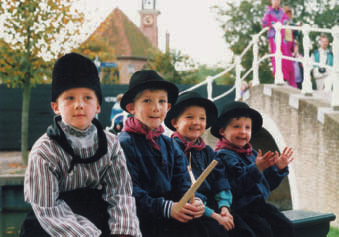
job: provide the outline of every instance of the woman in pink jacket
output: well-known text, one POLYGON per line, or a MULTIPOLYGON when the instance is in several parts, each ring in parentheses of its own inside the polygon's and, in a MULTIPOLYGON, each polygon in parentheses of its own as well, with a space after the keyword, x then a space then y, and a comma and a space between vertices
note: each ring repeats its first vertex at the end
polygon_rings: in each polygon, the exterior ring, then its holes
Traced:
MULTIPOLYGON (((263 27, 270 27, 267 36, 269 41, 270 49, 271 53, 275 53, 276 49, 275 40, 275 30, 272 26, 276 23, 279 22, 284 25, 288 24, 289 19, 280 6, 280 0, 271 0, 272 5, 268 7, 263 19, 262 24, 263 27)), ((289 60, 283 59, 282 62, 282 69, 284 81, 288 82, 288 84, 294 87, 297 87, 294 75, 293 62, 289 60)), ((286 37, 285 30, 282 30, 281 33, 282 38, 281 41, 281 51, 283 55, 292 57, 292 52, 290 48, 287 43, 288 39, 286 37)), ((275 75, 275 58, 272 56, 273 75, 275 75)))

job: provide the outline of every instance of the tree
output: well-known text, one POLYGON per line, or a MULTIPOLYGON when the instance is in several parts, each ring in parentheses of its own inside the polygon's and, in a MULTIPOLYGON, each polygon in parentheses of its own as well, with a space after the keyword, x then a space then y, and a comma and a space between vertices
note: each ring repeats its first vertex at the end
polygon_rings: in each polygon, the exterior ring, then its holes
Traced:
MULTIPOLYGON (((114 49, 108 42, 101 38, 95 38, 95 36, 91 35, 85 42, 81 43, 79 47, 76 49, 74 51, 79 53, 93 60, 97 60, 107 62, 112 62, 116 61, 115 51, 114 49)), ((119 68, 118 67, 114 68, 104 68, 100 70, 103 74, 101 81, 102 84, 110 84, 117 83, 119 79, 119 68)))
POLYGON ((19 1, 5 0, 0 1, 0 13, 1 15, 0 24, 2 31, 0 36, 3 41, 0 45, 0 53, 6 57, 1 57, 0 64, 1 68, 0 75, 2 82, 11 87, 23 87, 23 93, 21 131, 21 149, 23 161, 27 164, 28 150, 28 127, 30 96, 32 86, 42 81, 50 73, 54 58, 60 53, 66 52, 77 40, 74 36, 79 35, 79 27, 83 20, 83 14, 72 8, 73 0, 23 0, 19 1))
POLYGON ((182 79, 175 67, 175 65, 178 61, 179 56, 174 52, 170 52, 168 51, 164 53, 156 49, 149 49, 149 54, 147 58, 147 62, 144 66, 145 69, 149 69, 154 70, 158 72, 164 76, 165 78, 173 83, 180 84, 182 83, 182 79))
MULTIPOLYGON (((179 51, 174 51, 162 53, 162 52, 158 50, 151 50, 149 55, 147 64, 143 67, 146 69, 150 69, 155 70, 162 74, 166 79, 176 84, 191 84, 189 85, 197 84, 205 80, 208 76, 215 75, 223 71, 223 68, 209 67, 206 65, 201 65, 197 64, 188 56, 183 54, 179 51)), ((222 76, 216 80, 216 83, 229 84, 234 83, 234 78, 233 80, 229 72, 226 75, 222 76)))
MULTIPOLYGON (((270 0, 230 0, 225 0, 225 4, 213 7, 217 13, 217 17, 221 25, 225 32, 224 34, 225 40, 235 55, 240 55, 250 42, 252 39, 252 35, 259 33, 262 29, 261 22, 267 7, 270 3, 270 0)), ((332 1, 314 0, 283 0, 282 4, 287 5, 294 10, 294 22, 301 22, 304 24, 310 24, 322 28, 330 28, 337 24, 338 24, 339 14, 339 1, 337 0, 332 1)), ((266 83, 273 82, 273 78, 270 66, 270 61, 267 63, 261 63, 259 71, 259 77, 261 82, 266 83)), ((268 53, 268 43, 265 34, 259 40, 259 57, 260 57, 268 53)), ((252 66, 253 55, 251 50, 242 58, 242 65, 246 72, 252 66)), ((309 35, 313 41, 313 48, 315 48, 317 44, 316 38, 319 34, 313 33, 309 35)), ((250 80, 252 75, 247 79, 250 80)), ((302 36, 299 39, 301 42, 302 36)))
POLYGON ((188 55, 184 55, 179 51, 168 51, 164 53, 158 50, 154 49, 149 51, 148 60, 144 68, 149 69, 155 70, 162 74, 165 78, 173 83, 178 84, 194 84, 200 81, 196 74, 197 71, 196 66, 192 59, 188 55))

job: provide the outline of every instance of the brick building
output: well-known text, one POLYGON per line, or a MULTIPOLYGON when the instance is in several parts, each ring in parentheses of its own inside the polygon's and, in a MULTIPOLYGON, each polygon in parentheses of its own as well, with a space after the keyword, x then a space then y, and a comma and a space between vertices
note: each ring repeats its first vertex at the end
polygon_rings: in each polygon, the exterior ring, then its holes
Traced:
POLYGON ((140 28, 133 23, 119 8, 115 8, 89 37, 93 39, 101 39, 107 42, 114 49, 119 72, 119 84, 128 84, 131 74, 136 71, 142 69, 146 62, 151 49, 158 49, 158 34, 157 17, 160 13, 155 7, 155 0, 142 0, 142 9, 139 11, 140 15, 140 28))

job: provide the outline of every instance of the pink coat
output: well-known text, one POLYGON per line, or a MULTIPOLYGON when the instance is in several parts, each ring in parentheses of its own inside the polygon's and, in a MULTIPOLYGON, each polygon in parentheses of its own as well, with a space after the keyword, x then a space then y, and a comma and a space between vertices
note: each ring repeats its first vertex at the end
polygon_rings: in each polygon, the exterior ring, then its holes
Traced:
MULTIPOLYGON (((262 23, 262 27, 269 27, 267 35, 269 41, 270 49, 271 53, 275 53, 276 49, 275 40, 275 31, 273 27, 274 23, 279 22, 285 25, 288 23, 289 19, 287 15, 283 12, 282 8, 275 9, 271 6, 269 6, 264 16, 262 23)), ((289 85, 294 86, 292 87, 297 87, 295 80, 294 72, 293 63, 292 61, 283 59, 282 62, 282 69, 284 80, 288 81, 289 85)), ((292 56, 293 48, 293 41, 287 40, 285 36, 285 30, 281 30, 281 42, 282 40, 281 48, 282 54, 286 56, 292 56)), ((273 73, 275 76, 275 59, 273 56, 272 59, 273 73)))

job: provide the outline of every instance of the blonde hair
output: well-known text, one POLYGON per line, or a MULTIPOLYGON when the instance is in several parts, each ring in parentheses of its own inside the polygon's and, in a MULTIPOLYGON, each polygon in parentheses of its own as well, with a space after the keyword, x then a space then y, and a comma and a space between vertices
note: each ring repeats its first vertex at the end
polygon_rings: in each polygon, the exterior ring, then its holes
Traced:
POLYGON ((119 93, 116 97, 116 101, 119 102, 120 102, 123 96, 122 92, 120 95, 119 93))

